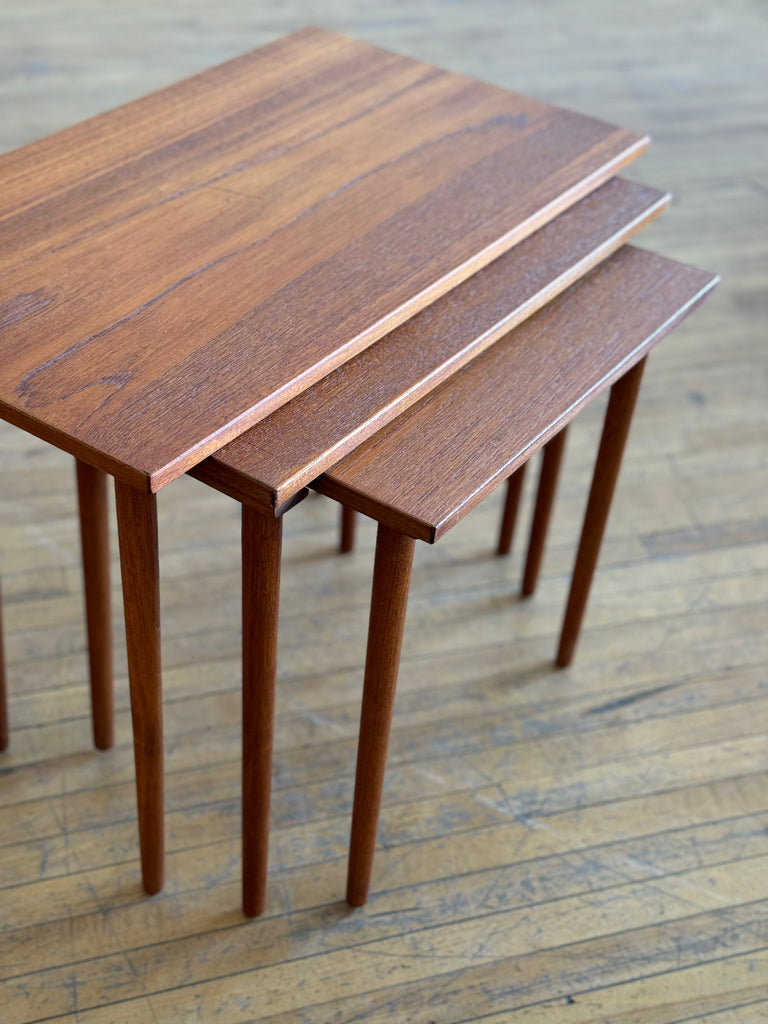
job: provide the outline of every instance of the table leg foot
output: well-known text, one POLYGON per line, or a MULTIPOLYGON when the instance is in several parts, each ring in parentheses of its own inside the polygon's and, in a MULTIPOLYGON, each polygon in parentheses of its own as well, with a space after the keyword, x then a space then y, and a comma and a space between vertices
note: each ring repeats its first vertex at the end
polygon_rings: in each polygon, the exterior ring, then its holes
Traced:
POLYGON ((107 474, 76 459, 76 468, 89 659, 93 732, 95 746, 100 749, 110 749, 114 741, 112 658, 109 547, 107 497, 107 474))
POLYGON ((277 647, 282 521, 243 504, 242 511, 242 604, 243 626, 243 766, 242 789, 242 833, 243 909, 245 914, 252 917, 262 913, 265 903, 267 868, 277 647))
POLYGON ((373 863, 388 744, 398 671, 415 540, 381 523, 378 529, 358 751, 347 885, 347 902, 352 906, 362 906, 367 900, 373 863))
POLYGON ((143 884, 147 893, 157 893, 163 886, 164 854, 163 748, 158 547, 156 497, 116 480, 115 486, 133 728, 139 827, 143 884))
POLYGON ((570 589, 556 660, 557 666, 566 667, 572 662, 580 630, 607 520, 645 364, 645 357, 612 386, 606 413, 570 589))

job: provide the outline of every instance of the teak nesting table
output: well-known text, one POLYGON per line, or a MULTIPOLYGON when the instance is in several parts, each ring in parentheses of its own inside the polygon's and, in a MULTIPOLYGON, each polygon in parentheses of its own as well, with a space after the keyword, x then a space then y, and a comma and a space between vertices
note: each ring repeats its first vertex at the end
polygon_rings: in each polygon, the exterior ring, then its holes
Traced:
MULTIPOLYGON (((318 29, 308 29, 0 158, 0 415, 77 458, 83 521, 104 529, 103 473, 114 475, 123 585, 144 888, 155 893, 163 884, 163 774, 156 491, 189 470, 218 487, 216 460, 203 461, 259 423, 294 444, 293 454, 264 473, 253 516, 278 519, 313 479, 606 257, 665 206, 666 196, 613 178, 649 141, 639 135, 318 29), (466 281, 451 337, 428 338, 430 317, 441 303, 449 303, 466 281), (482 269, 512 275, 502 306, 489 304, 472 276, 482 269), (322 437, 315 426, 324 395, 334 403, 343 392, 346 404, 322 437), (365 389, 366 372, 376 373, 377 393, 365 389)), ((91 570, 102 580, 107 555, 99 544, 91 570)))
MULTIPOLYGON (((438 386, 312 483, 313 487, 379 523, 359 745, 347 899, 353 906, 365 902, 369 885, 415 539, 434 543, 507 477, 515 482, 539 447, 560 454, 566 426, 579 410, 610 386, 611 393, 558 653, 558 664, 567 665, 573 656, 647 353, 708 294, 717 282, 715 275, 627 246, 438 386)), ((270 470, 280 461, 293 468, 293 487, 297 486, 294 436, 282 442, 267 419, 197 467, 193 474, 243 502, 243 852, 244 910, 251 915, 262 911, 265 894, 280 561, 280 519, 263 506, 270 470)), ((442 337, 470 344, 485 322, 481 314, 467 315, 478 292, 483 295, 485 311, 514 310, 516 276, 510 273, 530 239, 395 332, 390 341, 417 329, 428 347, 442 337)), ((316 429, 315 448, 336 431, 342 414, 329 396, 343 393, 365 363, 369 385, 379 381, 370 350, 283 408, 277 416, 301 406, 316 429)), ((540 559, 548 515, 537 504, 528 566, 540 559)), ((535 568, 526 572, 526 584, 535 585, 535 568)))

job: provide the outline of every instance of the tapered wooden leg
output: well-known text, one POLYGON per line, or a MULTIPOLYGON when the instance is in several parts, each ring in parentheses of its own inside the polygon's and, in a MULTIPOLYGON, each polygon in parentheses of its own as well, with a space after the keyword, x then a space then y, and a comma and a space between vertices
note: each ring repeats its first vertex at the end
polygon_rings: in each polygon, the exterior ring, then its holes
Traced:
POLYGON ((515 527, 520 498, 522 490, 527 462, 507 479, 507 491, 500 532, 497 553, 501 556, 508 555, 510 551, 515 527))
POLYGON ((156 496, 117 481, 115 486, 133 728, 139 827, 143 883, 145 891, 151 894, 162 889, 164 872, 163 748, 158 548, 156 496))
POLYGON ((379 524, 377 540, 358 751, 347 885, 347 902, 352 906, 362 906, 367 900, 373 863, 389 736, 398 671, 415 541, 386 526, 379 524))
POLYGON ((76 460, 82 558, 89 657, 93 734, 95 746, 100 749, 109 749, 113 744, 113 699, 109 543, 107 500, 107 474, 76 460))
POLYGON ((341 526, 340 549, 340 553, 348 553, 353 550, 355 541, 355 529, 357 516, 355 510, 345 505, 341 505, 341 526))
POLYGON ((572 661, 607 520, 645 364, 644 358, 614 384, 611 390, 582 530, 556 661, 559 666, 565 667, 572 661))
POLYGON ((1 595, 0 598, 0 751, 7 748, 9 740, 9 733, 7 703, 4 648, 1 603, 1 595))
POLYGON ((277 645, 282 520, 242 505, 242 604, 243 626, 243 776, 242 780, 243 888, 243 910, 247 916, 256 916, 264 910, 265 899, 268 846, 277 645))
POLYGON ((536 586, 543 554, 566 436, 566 427, 550 440, 544 447, 536 501, 532 523, 522 588, 523 596, 529 596, 533 594, 536 586))

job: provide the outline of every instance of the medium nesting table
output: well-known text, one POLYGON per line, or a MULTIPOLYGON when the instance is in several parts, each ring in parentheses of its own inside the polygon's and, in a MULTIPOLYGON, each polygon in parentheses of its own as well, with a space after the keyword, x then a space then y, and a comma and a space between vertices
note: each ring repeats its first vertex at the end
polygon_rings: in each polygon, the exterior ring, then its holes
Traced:
MULTIPOLYGON (((626 246, 434 389, 312 483, 312 487, 379 523, 359 742, 347 898, 352 905, 364 904, 368 893, 415 539, 434 543, 509 475, 513 481, 539 447, 551 448, 576 412, 612 385, 557 661, 568 665, 573 654, 647 353, 717 284, 714 275, 626 246)), ((290 465, 291 438, 283 446, 268 419, 203 463, 193 473, 243 502, 243 869, 245 913, 257 914, 263 907, 266 878, 280 546, 280 520, 263 507, 267 478, 280 455, 290 465)), ((492 311, 514 313, 519 279, 512 271, 534 242, 536 235, 368 351, 290 404, 301 404, 316 432, 315 443, 337 431, 340 415, 333 400, 357 376, 377 392, 375 348, 398 344, 401 336, 414 331, 434 345, 481 336, 492 311), (484 296, 480 310, 474 306, 477 294, 484 296)), ((541 553, 547 515, 535 548, 541 553)))
MULTIPOLYGON (((156 492, 602 185, 646 147, 647 138, 321 30, 308 29, 0 158, 0 416, 72 454, 97 495, 100 472, 115 478, 134 739, 143 885, 153 893, 163 884, 163 764, 156 492)), ((94 501, 93 519, 103 522, 103 509, 94 501)))
POLYGON ((263 910, 266 884, 282 523, 282 514, 305 496, 305 486, 380 429, 455 374, 537 310, 550 303, 571 284, 606 259, 652 217, 664 209, 668 196, 615 178, 376 343, 353 358, 190 471, 191 475, 242 502, 243 632, 243 908, 252 917, 263 910))

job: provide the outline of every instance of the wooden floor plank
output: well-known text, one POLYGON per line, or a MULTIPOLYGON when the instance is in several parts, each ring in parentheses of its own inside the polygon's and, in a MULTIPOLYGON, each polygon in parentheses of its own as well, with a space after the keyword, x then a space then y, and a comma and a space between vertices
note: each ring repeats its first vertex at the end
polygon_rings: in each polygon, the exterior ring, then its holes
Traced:
POLYGON ((507 1021, 523 1021, 527 1024, 546 1024, 566 1012, 570 1024, 595 1024, 618 1016, 623 1024, 653 1024, 661 1018, 671 1024, 737 1024, 760 1021, 768 1006, 763 978, 768 970, 768 953, 758 953, 722 959, 713 970, 711 965, 691 967, 612 987, 602 988, 509 1012, 484 1018, 484 1024, 500 1024, 507 1021))
MULTIPOLYGON (((395 936, 403 929, 425 928, 462 920, 471 913, 489 913, 505 906, 532 906, 584 892, 605 892, 633 880, 658 879, 707 866, 715 867, 768 854, 763 815, 732 819, 574 851, 560 852, 542 837, 540 850, 528 849, 532 856, 510 865, 499 828, 483 832, 482 842, 474 842, 462 873, 439 878, 438 863, 433 878, 418 885, 404 885, 375 894, 375 908, 364 927, 354 929, 357 942, 369 937, 395 936)), ((107 911, 82 912, 72 920, 61 918, 8 931, 0 940, 0 963, 3 977, 12 977, 36 969, 41 943, 66 935, 68 942, 53 942, 47 957, 48 968, 147 945, 145 911, 138 900, 127 899, 121 903, 101 903, 107 911)), ((269 918, 282 920, 262 936, 265 942, 299 932, 299 914, 307 925, 319 916, 331 924, 331 935, 317 929, 316 942, 337 947, 348 941, 347 928, 337 929, 338 907, 324 898, 311 867, 292 872, 293 896, 288 907, 270 899, 269 918)), ((166 942, 202 933, 211 926, 212 900, 203 889, 186 888, 184 903, 177 898, 160 901, 153 914, 162 925, 166 942)), ((221 895, 232 896, 230 913, 218 915, 216 930, 241 928, 234 883, 223 881, 221 895)), ((328 883, 336 868, 318 865, 314 869, 328 883)), ((190 865, 186 866, 187 879, 194 877, 190 865)), ((445 849, 439 863, 445 869, 445 849)))
MULTIPOLYGON (((578 704, 572 711, 577 723, 552 715, 545 728, 532 728, 516 717, 478 715, 397 729, 392 741, 391 762, 396 771, 387 785, 394 799, 421 798, 419 775, 426 771, 441 782, 440 791, 458 791, 483 779, 500 782, 511 777, 531 795, 537 791, 550 799, 565 799, 569 789, 557 784, 564 767, 574 761, 578 765, 568 777, 570 786, 580 787, 583 802, 598 802, 608 798, 613 786, 626 794, 633 791, 632 775, 642 763, 642 785, 675 784, 679 772, 709 771, 741 771, 736 765, 751 763, 756 771, 766 766, 759 749, 768 719, 768 698, 751 701, 746 714, 743 702, 632 721, 616 716, 606 724, 594 716, 586 717, 586 727, 581 726, 582 710, 578 704), (718 743, 727 744, 719 757, 718 743), (633 753, 627 757, 627 743, 633 753)), ((56 832, 53 822, 65 821, 67 834, 102 828, 119 818, 130 819, 132 781, 71 790, 64 777, 57 792, 52 789, 42 799, 10 804, 0 809, 0 830, 6 843, 41 839, 56 832)), ((280 752, 276 760, 275 823, 288 824, 295 820, 323 819, 325 801, 349 792, 355 733, 342 742, 303 745, 280 752)), ((167 787, 169 812, 175 813, 200 806, 199 775, 206 765, 198 763, 170 773, 167 787)), ((220 761, 219 776, 206 795, 206 805, 235 797, 237 788, 237 763, 220 761)), ((220 754, 237 742, 236 734, 225 737, 220 754)))
MULTIPOLYGON (((705 868, 653 881, 653 898, 646 898, 642 917, 637 912, 637 886, 631 884, 593 895, 585 894, 536 904, 535 910, 492 909, 487 895, 495 890, 493 880, 480 886, 474 899, 469 899, 460 923, 421 923, 416 916, 406 934, 390 937, 369 934, 359 927, 368 915, 355 918, 347 911, 338 912, 337 926, 313 927, 314 942, 307 948, 303 928, 291 925, 288 934, 282 937, 267 925, 260 949, 248 926, 191 937, 172 944, 157 944, 125 949, 110 957, 98 956, 78 965, 78 1005, 85 1009, 138 984, 141 994, 162 993, 160 1006, 176 988, 207 982, 215 989, 220 978, 228 995, 233 977, 249 970, 257 953, 263 976, 266 965, 275 965, 275 1010, 301 1007, 306 999, 317 1001, 312 989, 329 972, 345 977, 349 994, 364 993, 390 977, 395 959, 399 985, 465 967, 473 971, 500 958, 524 958, 556 931, 559 945, 587 944, 597 936, 612 935, 617 943, 625 933, 628 908, 634 907, 633 931, 651 928, 662 934, 665 926, 697 915, 714 914, 726 904, 745 910, 766 897, 768 882, 768 856, 740 861, 738 883, 730 866, 705 868), (345 940, 335 949, 334 934, 343 931, 345 940), (403 946, 410 955, 403 963, 403 946)), ((55 976, 66 977, 67 967, 5 979, 6 1013, 13 1022, 19 1008, 40 1018, 71 1010, 72 993, 55 976)), ((223 1020, 237 1021, 242 1008, 235 999, 228 1013, 227 1001, 218 1011, 223 1020)), ((755 941, 756 936, 747 934, 743 939, 755 941)))
MULTIPOLYGON (((317 965, 289 961, 266 978, 259 971, 260 997, 248 994, 250 977, 237 975, 152 998, 155 1013, 173 1013, 182 999, 185 1007, 200 1006, 203 1015, 214 1007, 221 1021, 240 1021, 245 1010, 253 1020, 320 1022, 342 1008, 338 1003, 315 1004, 315 992, 324 986, 325 970, 336 968, 344 989, 343 1008, 345 1013, 364 1012, 370 1022, 388 1021, 393 1013, 409 1013, 414 1021, 427 1021, 436 1014, 447 1024, 465 1018, 468 1012, 477 1018, 492 1001, 505 1002, 511 1008, 535 1001, 540 994, 553 986, 553 975, 557 975, 556 989, 577 990, 587 984, 587 974, 604 982, 640 976, 651 958, 656 969, 713 961, 713 949, 722 945, 732 953, 765 950, 765 929, 759 916, 766 906, 750 904, 721 912, 713 912, 676 919, 668 925, 650 925, 629 933, 617 952, 616 935, 562 946, 500 962, 489 957, 485 963, 461 969, 462 961, 483 960, 485 955, 473 956, 474 950, 461 945, 454 952, 446 951, 443 963, 429 948, 392 956, 385 949, 359 952, 337 968, 333 952, 317 965), (361 977, 378 980, 381 986, 360 992, 361 977), (461 971, 462 991, 456 992, 455 980, 461 971)), ((493 937, 501 946, 508 933, 496 933, 493 937)))

